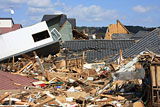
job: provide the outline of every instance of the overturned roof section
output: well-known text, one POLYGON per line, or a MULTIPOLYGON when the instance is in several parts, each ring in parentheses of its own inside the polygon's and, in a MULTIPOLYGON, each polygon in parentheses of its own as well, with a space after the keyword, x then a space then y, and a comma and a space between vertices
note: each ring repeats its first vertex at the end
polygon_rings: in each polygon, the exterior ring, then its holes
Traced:
MULTIPOLYGON (((144 38, 139 41, 134 45, 131 47, 127 49, 123 52, 123 57, 125 58, 132 57, 132 56, 140 54, 142 51, 146 51, 148 50, 154 52, 158 54, 160 53, 160 36, 159 38, 160 32, 160 28, 158 28, 156 29, 151 32, 147 34, 146 35, 144 38)), ((115 60, 120 56, 119 55, 115 56, 111 61, 108 62, 111 62, 115 60)))
POLYGON ((36 81, 38 81, 27 77, 22 76, 13 74, 6 72, 0 71, 0 90, 8 90, 19 89, 23 89, 25 85, 26 86, 32 86, 32 82, 36 81), (21 85, 16 85, 16 84, 20 84, 21 85))
POLYGON ((81 52, 86 51, 86 61, 90 63, 91 62, 95 62, 99 60, 103 60, 105 57, 105 59, 111 56, 112 55, 118 54, 120 49, 124 50, 130 47, 135 43, 134 40, 76 40, 72 41, 65 41, 62 46, 64 47, 62 48, 67 48, 71 51, 72 51, 71 53, 77 52, 81 52))

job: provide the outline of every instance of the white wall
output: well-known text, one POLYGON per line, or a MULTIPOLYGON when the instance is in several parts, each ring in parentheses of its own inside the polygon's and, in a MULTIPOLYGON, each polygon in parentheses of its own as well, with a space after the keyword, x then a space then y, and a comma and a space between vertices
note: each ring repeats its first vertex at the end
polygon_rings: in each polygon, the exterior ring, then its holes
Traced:
POLYGON ((29 49, 34 48, 38 46, 43 45, 50 42, 53 42, 53 40, 49 31, 48 26, 47 26, 45 21, 43 22, 41 22, 37 24, 24 28, 22 28, 18 30, 11 32, 1 35, 0 36, 0 59, 11 56, 15 54, 19 53, 23 51, 25 51, 29 49), (32 35, 33 34, 44 31, 47 30, 48 30, 50 37, 40 41, 36 42, 34 42, 32 35))
POLYGON ((0 19, 0 27, 12 27, 13 25, 13 23, 11 19, 0 19))

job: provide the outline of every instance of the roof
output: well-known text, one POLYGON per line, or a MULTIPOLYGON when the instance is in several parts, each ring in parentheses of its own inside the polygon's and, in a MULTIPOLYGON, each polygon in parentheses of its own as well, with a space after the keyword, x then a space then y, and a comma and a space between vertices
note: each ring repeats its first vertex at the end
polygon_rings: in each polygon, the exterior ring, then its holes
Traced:
MULTIPOLYGON (((125 58, 132 57, 132 56, 140 54, 142 51, 146 51, 148 50, 158 54, 160 53, 160 36, 159 38, 160 32, 160 28, 157 28, 151 32, 147 34, 146 35, 143 39, 140 40, 135 44, 129 48, 124 51, 123 53, 123 57, 125 58)), ((119 55, 115 56, 111 61, 108 62, 111 62, 115 60, 120 56, 119 55)))
POLYGON ((138 40, 143 38, 151 31, 138 31, 136 34, 131 37, 131 39, 138 40))
POLYGON ((21 28, 22 27, 21 24, 14 24, 13 27, 9 28, 11 27, 0 27, 0 34, 4 34, 9 32, 14 31, 21 28))
POLYGON ((65 41, 62 45, 63 48, 68 48, 70 52, 71 50, 72 52, 70 53, 81 52, 86 51, 86 61, 89 62, 93 62, 97 60, 101 60, 108 57, 112 55, 118 54, 120 49, 124 50, 130 47, 135 43, 134 40, 75 40, 71 41, 65 41))
POLYGON ((76 28, 76 19, 74 18, 68 18, 68 20, 72 26, 72 28, 76 28))
POLYGON ((67 20, 67 16, 65 14, 61 14, 59 15, 44 15, 42 19, 42 21, 46 21, 46 22, 55 18, 59 18, 58 17, 60 18, 60 23, 59 21, 61 27, 65 22, 67 20))
POLYGON ((122 49, 128 47, 128 45, 132 45, 134 42, 134 40, 100 40, 102 39, 98 40, 97 39, 95 40, 77 40, 69 41, 65 41, 62 46, 65 48, 67 48, 71 51, 84 51, 89 50, 104 49, 122 49))
POLYGON ((56 15, 44 15, 42 19, 42 21, 46 21, 46 22, 51 20, 55 18, 59 18, 58 17, 60 18, 60 23, 59 21, 60 27, 66 22, 67 19, 72 26, 72 28, 75 28, 76 26, 76 19, 74 18, 66 18, 68 17, 64 14, 58 14, 56 15))
POLYGON ((129 39, 135 35, 133 34, 129 33, 131 34, 112 34, 112 39, 129 39))
POLYGON ((6 72, 0 71, 0 90, 8 90, 19 89, 23 89, 24 86, 32 86, 32 82, 37 81, 37 80, 30 78, 14 74, 12 74, 8 72, 6 72), (15 85, 15 83, 19 84, 23 85, 21 86, 15 85))

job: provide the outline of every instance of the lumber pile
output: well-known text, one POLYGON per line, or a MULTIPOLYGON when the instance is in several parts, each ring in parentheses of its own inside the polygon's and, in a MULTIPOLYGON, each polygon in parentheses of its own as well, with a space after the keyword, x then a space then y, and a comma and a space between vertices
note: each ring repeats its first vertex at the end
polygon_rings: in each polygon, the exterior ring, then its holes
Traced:
MULTIPOLYGON (((131 59, 127 59, 119 64, 111 63, 106 65, 104 62, 98 63, 93 63, 89 64, 85 63, 85 57, 84 52, 81 58, 68 59, 66 54, 66 58, 58 61, 56 59, 62 54, 53 55, 55 56, 50 55, 44 59, 43 57, 39 58, 35 51, 33 57, 24 54, 22 59, 20 57, 18 61, 14 61, 14 56, 12 60, 7 63, 0 63, 1 72, 9 72, 15 75, 19 75, 29 77, 37 80, 38 81, 32 82, 32 86, 24 86, 23 84, 19 84, 15 83, 15 85, 21 86, 25 89, 15 93, 7 92, 7 91, 0 95, 0 104, 9 106, 14 105, 20 105, 34 107, 48 106, 77 107, 104 107, 108 106, 119 107, 125 106, 126 107, 144 107, 144 105, 149 103, 149 99, 152 98, 154 102, 156 97, 151 97, 156 95, 154 91, 150 92, 151 88, 154 90, 159 86, 157 83, 154 75, 150 76, 150 72, 148 68, 151 65, 158 64, 160 63, 160 59, 157 55, 149 54, 145 54, 137 56, 137 62, 133 63, 129 68, 124 69, 125 65, 126 65, 133 61, 131 59), (153 85, 150 87, 150 83, 149 79, 150 77, 155 80, 153 85), (128 76, 127 78, 121 78, 118 74, 122 74, 128 76), (138 77, 136 76, 145 72, 145 74, 138 77), (147 93, 151 93, 148 97, 146 93, 147 93), (146 102, 144 102, 144 97, 146 97, 146 102), (122 68, 124 72, 120 72, 122 68), (134 76, 130 76, 130 74, 136 75, 134 76)), ((160 101, 157 97, 156 102, 160 101)))

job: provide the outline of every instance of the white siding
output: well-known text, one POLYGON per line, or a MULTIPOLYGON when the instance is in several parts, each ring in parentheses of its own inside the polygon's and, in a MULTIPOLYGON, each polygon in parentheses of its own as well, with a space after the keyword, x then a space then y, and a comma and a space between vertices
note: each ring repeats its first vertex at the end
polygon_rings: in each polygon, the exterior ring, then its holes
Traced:
POLYGON ((3 19, 0 19, 0 27, 12 27, 13 25, 13 23, 11 19, 5 19, 7 20, 3 19))
POLYGON ((4 34, 0 36, 0 51, 1 49, 0 55, 0 59, 11 56, 18 53, 29 50, 30 49, 34 48, 38 46, 46 44, 46 43, 53 42, 53 40, 47 26, 45 21, 43 22, 41 22, 37 24, 24 28, 11 32, 7 33, 8 34, 4 34), (50 36, 50 37, 37 42, 34 42, 32 35, 33 34, 47 30, 50 36))

